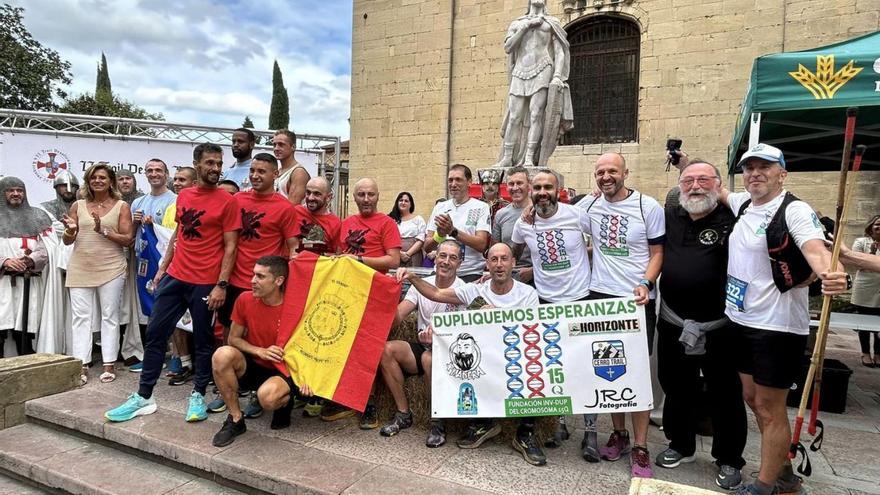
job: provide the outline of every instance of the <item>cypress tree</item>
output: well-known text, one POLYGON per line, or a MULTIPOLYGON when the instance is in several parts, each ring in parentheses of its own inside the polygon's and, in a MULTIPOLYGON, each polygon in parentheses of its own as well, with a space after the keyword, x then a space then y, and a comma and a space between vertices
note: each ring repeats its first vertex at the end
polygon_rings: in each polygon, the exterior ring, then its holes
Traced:
POLYGON ((95 95, 96 100, 104 102, 112 102, 113 99, 112 94, 112 89, 105 54, 102 52, 100 64, 97 71, 95 95))
POLYGON ((290 117, 288 95, 283 83, 282 74, 276 59, 274 63, 272 80, 273 86, 272 98, 270 106, 270 111, 268 123, 269 128, 275 130, 288 128, 290 117))

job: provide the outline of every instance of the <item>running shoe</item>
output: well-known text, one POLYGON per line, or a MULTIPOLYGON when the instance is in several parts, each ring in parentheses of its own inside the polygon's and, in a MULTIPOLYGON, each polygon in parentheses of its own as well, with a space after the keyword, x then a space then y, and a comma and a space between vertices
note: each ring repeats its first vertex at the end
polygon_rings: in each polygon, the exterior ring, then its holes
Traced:
POLYGON ((273 430, 285 429, 291 425, 291 414, 293 407, 293 400, 289 400, 286 405, 274 411, 271 419, 270 428, 273 430))
POLYGON ((232 443, 237 436, 246 432, 245 418, 243 416, 238 422, 234 421, 231 415, 228 415, 221 428, 214 436, 212 442, 215 447, 223 447, 232 443))
POLYGON ((320 415, 320 419, 326 422, 330 422, 349 417, 354 415, 356 411, 331 401, 326 401, 323 406, 320 415))
POLYGON ((404 412, 397 411, 393 417, 392 421, 385 425, 380 430, 380 435, 387 437, 391 437, 400 432, 400 430, 411 427, 413 423, 412 411, 404 412))
POLYGON ((323 405, 323 399, 317 398, 313 398, 303 407, 302 416, 308 418, 312 418, 320 416, 323 405))
POLYGON ((470 424, 464 436, 457 440, 456 444, 459 448, 466 449, 476 449, 486 441, 500 434, 501 430, 501 426, 494 422, 487 424, 470 424))
POLYGON ((247 406, 243 410, 243 416, 248 419, 254 419, 259 417, 263 414, 263 409, 261 405, 258 400, 256 392, 251 392, 248 402, 247 406))
POLYGON ((548 448, 557 448, 561 446, 563 441, 570 439, 570 434, 564 421, 564 417, 560 415, 557 419, 557 427, 552 438, 545 441, 544 446, 548 448))
POLYGON ((157 405, 154 398, 145 399, 135 392, 129 396, 125 403, 117 407, 106 412, 104 415, 107 420, 114 422, 121 422, 130 420, 138 416, 146 415, 154 413, 157 409, 157 405))
POLYGON ((436 448, 446 444, 446 431, 445 426, 442 420, 432 420, 429 432, 426 438, 426 446, 430 448, 436 448))
POLYGON ((596 431, 586 431, 581 444, 582 456, 585 461, 592 463, 598 463, 601 459, 598 449, 598 440, 596 431))
POLYGON ((142 362, 138 362, 127 367, 130 372, 138 373, 142 372, 143 368, 143 364, 142 362))
POLYGON ((539 445, 533 432, 527 432, 522 434, 517 433, 512 441, 513 448, 521 454, 527 463, 537 466, 542 466, 546 464, 546 456, 539 445))
POLYGON ((715 479, 716 485, 725 490, 733 490, 742 484, 742 477, 741 470, 729 465, 721 465, 715 479))
POLYGON ((186 422, 195 422, 207 419, 207 409, 204 395, 203 395, 193 390, 188 400, 188 409, 186 415, 186 422))
POLYGON ((363 413, 362 413, 360 418, 359 425, 360 429, 364 430, 368 430, 378 428, 379 424, 378 417, 375 405, 369 402, 368 402, 363 413))
POLYGON ((668 448, 658 455, 655 461, 655 464, 664 468, 675 468, 684 463, 691 463, 695 461, 695 455, 685 456, 671 448, 668 448))
POLYGON ((735 490, 730 492, 730 495, 761 495, 760 491, 756 488, 754 484, 750 483, 751 484, 742 484, 735 490))
POLYGON ((779 477, 775 484, 775 493, 788 495, 789 494, 803 494, 807 492, 803 487, 802 478, 792 473, 787 477, 779 477))
POLYGON ((653 478, 653 472, 648 451, 646 448, 640 446, 636 446, 631 449, 630 459, 631 461, 631 474, 633 477, 648 478, 653 478))
POLYGON ((173 356, 169 361, 166 371, 166 377, 172 377, 180 374, 183 370, 182 362, 179 356, 173 356))
POLYGON ((174 386, 178 386, 186 384, 188 382, 192 381, 194 375, 193 371, 191 367, 186 366, 182 368, 181 372, 173 376, 169 380, 169 385, 174 386))
POLYGON ((616 461, 623 455, 630 453, 631 450, 629 434, 626 430, 618 431, 615 430, 610 436, 605 446, 599 448, 599 453, 602 459, 610 461, 616 461))
POLYGON ((207 405, 207 411, 210 413, 219 413, 223 412, 227 410, 227 406, 225 402, 222 398, 218 396, 207 405))

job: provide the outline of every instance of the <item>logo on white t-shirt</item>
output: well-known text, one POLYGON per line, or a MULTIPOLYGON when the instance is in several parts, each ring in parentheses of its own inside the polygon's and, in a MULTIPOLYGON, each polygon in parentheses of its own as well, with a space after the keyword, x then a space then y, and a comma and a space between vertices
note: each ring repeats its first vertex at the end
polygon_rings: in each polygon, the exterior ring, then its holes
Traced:
POLYGON ((539 255, 541 259, 541 265, 543 269, 549 271, 564 270, 571 267, 571 262, 566 251, 563 231, 558 229, 553 229, 536 234, 536 241, 539 255))
POLYGON ((628 257, 630 252, 627 243, 627 237, 629 220, 625 215, 607 214, 602 214, 600 222, 599 241, 599 248, 602 253, 609 256, 615 256, 628 257))
POLYGON ((469 210, 466 222, 466 226, 471 227, 476 227, 479 219, 480 214, 480 210, 478 208, 474 208, 469 210))

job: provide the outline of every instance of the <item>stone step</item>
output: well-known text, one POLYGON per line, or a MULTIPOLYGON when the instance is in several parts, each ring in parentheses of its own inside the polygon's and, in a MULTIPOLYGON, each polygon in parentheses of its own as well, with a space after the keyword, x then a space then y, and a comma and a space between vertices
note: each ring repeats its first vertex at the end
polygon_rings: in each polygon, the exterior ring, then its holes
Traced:
POLYGON ((42 495, 50 493, 42 489, 38 488, 22 481, 18 477, 14 478, 13 477, 0 474, 0 495, 42 495))
POLYGON ((199 473, 203 477, 236 487, 241 491, 263 493, 377 493, 377 487, 389 488, 393 486, 397 492, 413 492, 430 488, 430 493, 469 494, 485 493, 455 483, 389 467, 318 449, 293 440, 271 435, 271 430, 261 430, 259 421, 248 422, 248 431, 228 447, 218 448, 211 445, 211 439, 219 428, 218 416, 199 423, 186 423, 181 412, 162 408, 163 404, 174 406, 166 400, 159 400, 160 409, 155 413, 123 423, 109 423, 103 417, 103 412, 123 402, 118 395, 101 392, 90 387, 29 401, 25 408, 29 421, 67 433, 90 436, 105 445, 188 471, 199 473))
POLYGON ((31 481, 52 491, 75 494, 144 495, 176 494, 181 495, 212 494, 237 495, 242 493, 192 474, 139 457, 73 434, 36 424, 23 424, 0 431, 0 467, 11 474, 31 481))

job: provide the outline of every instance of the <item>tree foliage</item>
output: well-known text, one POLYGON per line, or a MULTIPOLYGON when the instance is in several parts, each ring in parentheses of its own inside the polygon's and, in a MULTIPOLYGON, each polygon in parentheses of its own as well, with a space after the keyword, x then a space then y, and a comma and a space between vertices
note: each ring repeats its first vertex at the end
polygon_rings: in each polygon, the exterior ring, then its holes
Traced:
POLYGON ((246 116, 242 124, 242 127, 245 128, 249 129, 253 129, 255 128, 254 124, 250 118, 249 116, 246 116))
POLYGON ((277 61, 277 59, 274 63, 272 80, 273 88, 268 124, 269 128, 275 130, 288 128, 290 119, 288 94, 284 85, 281 71, 277 61))
POLYGON ((127 118, 150 120, 164 120, 164 116, 160 113, 153 114, 137 106, 131 102, 117 97, 111 94, 108 101, 106 98, 98 98, 94 95, 87 94, 83 94, 74 98, 68 99, 64 103, 57 111, 64 113, 103 116, 127 118))
POLYGON ((112 104, 113 99, 111 83, 105 54, 102 52, 101 57, 101 61, 97 71, 95 95, 96 100, 100 100, 108 104, 112 104))
POLYGON ((71 84, 70 63, 62 59, 56 51, 46 47, 34 39, 22 23, 24 9, 3 3, 0 7, 0 107, 25 110, 50 111, 56 108, 53 97, 64 98, 67 94, 58 86, 71 84))

